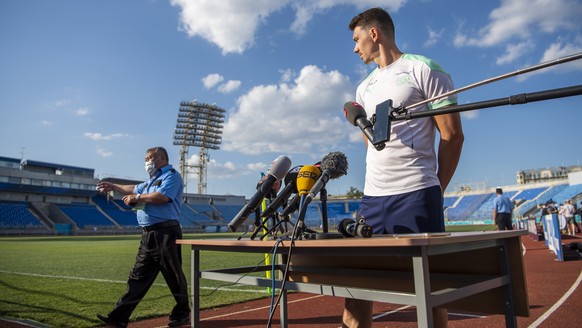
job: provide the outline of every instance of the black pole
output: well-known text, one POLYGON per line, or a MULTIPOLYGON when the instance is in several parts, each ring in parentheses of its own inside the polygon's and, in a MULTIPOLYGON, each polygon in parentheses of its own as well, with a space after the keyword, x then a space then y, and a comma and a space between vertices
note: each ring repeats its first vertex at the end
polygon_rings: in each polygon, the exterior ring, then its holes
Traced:
MULTIPOLYGON (((531 93, 524 93, 502 98, 467 104, 461 105, 451 106, 441 109, 411 113, 410 111, 405 113, 392 115, 389 120, 396 121, 407 120, 417 118, 433 116, 479 109, 509 105, 525 104, 526 103, 579 95, 582 95, 582 85, 574 86, 531 93)), ((395 109, 393 113, 398 111, 400 109, 395 109)))
POLYGON ((320 198, 322 209, 321 215, 322 217, 322 223, 323 233, 327 233, 328 231, 328 224, 327 203, 327 192, 325 188, 322 188, 320 192, 320 198))

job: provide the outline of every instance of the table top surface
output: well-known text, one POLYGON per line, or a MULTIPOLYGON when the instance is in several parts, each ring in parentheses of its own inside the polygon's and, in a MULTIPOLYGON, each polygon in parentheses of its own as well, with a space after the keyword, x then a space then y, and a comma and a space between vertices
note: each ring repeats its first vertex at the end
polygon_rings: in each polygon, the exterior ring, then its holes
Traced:
MULTIPOLYGON (((520 237, 528 234, 527 230, 512 230, 510 231, 489 231, 467 232, 441 233, 400 234, 396 235, 377 235, 370 238, 363 238, 359 237, 351 238, 307 240, 294 240, 294 247, 316 248, 345 247, 355 248, 360 247, 364 248, 385 247, 423 246, 442 245, 475 242, 489 240, 520 237)), ((177 244, 190 245, 202 248, 231 247, 238 247, 246 249, 272 247, 276 244, 277 240, 259 240, 258 238, 254 240, 246 239, 237 240, 237 238, 214 238, 210 239, 187 239, 177 240, 177 244)), ((278 247, 290 247, 291 241, 288 239, 282 241, 278 247)))

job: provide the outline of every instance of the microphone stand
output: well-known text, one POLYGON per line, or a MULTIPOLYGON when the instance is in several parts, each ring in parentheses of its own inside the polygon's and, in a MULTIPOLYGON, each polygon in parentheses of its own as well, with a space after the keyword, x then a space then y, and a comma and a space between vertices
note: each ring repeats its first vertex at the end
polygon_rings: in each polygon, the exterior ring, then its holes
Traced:
POLYGON ((322 214, 322 223, 323 233, 327 233, 328 231, 328 223, 327 202, 327 192, 325 188, 322 188, 320 192, 320 198, 322 209, 321 216, 322 214))

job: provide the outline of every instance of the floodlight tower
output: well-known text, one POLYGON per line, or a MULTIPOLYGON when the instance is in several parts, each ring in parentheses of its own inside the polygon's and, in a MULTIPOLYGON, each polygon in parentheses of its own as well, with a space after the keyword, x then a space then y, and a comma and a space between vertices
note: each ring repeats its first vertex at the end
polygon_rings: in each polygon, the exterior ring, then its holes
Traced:
POLYGON ((222 140, 222 131, 225 114, 225 110, 213 104, 201 103, 194 100, 192 101, 182 101, 180 104, 175 132, 173 145, 181 145, 180 156, 180 172, 184 179, 184 192, 187 192, 187 175, 189 166, 196 169, 199 178, 198 189, 199 194, 206 194, 206 174, 208 159, 208 149, 218 150, 222 140), (187 165, 188 153, 188 149, 190 146, 199 147, 199 160, 197 165, 187 165))

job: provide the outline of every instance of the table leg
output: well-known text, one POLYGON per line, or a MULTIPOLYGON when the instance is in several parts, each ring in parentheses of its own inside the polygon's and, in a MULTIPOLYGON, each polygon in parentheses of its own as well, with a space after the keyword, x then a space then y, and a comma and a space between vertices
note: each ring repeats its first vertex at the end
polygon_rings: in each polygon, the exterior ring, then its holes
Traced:
POLYGON ((279 307, 280 305, 280 327, 283 328, 287 328, 288 326, 288 320, 287 303, 288 299, 287 298, 287 291, 282 289, 281 293, 282 293, 280 302, 279 307))
POLYGON ((191 316, 191 328, 200 327, 200 312, 199 314, 200 306, 200 251, 198 250, 192 249, 191 254, 191 294, 192 292, 191 301, 192 305, 191 316))
POLYGON ((503 276, 508 276, 510 279, 507 285, 503 286, 504 304, 505 319, 506 327, 517 327, 517 322, 516 318, 514 305, 513 292, 511 284, 511 270, 509 260, 509 255, 507 251, 508 248, 507 241, 504 241, 504 245, 499 248, 500 256, 500 274, 503 276))
POLYGON ((421 250, 421 256, 412 256, 413 265, 413 269, 416 300, 417 313, 418 327, 434 327, 433 311, 431 299, 431 291, 429 270, 428 257, 426 252, 426 248, 422 247, 421 250))

